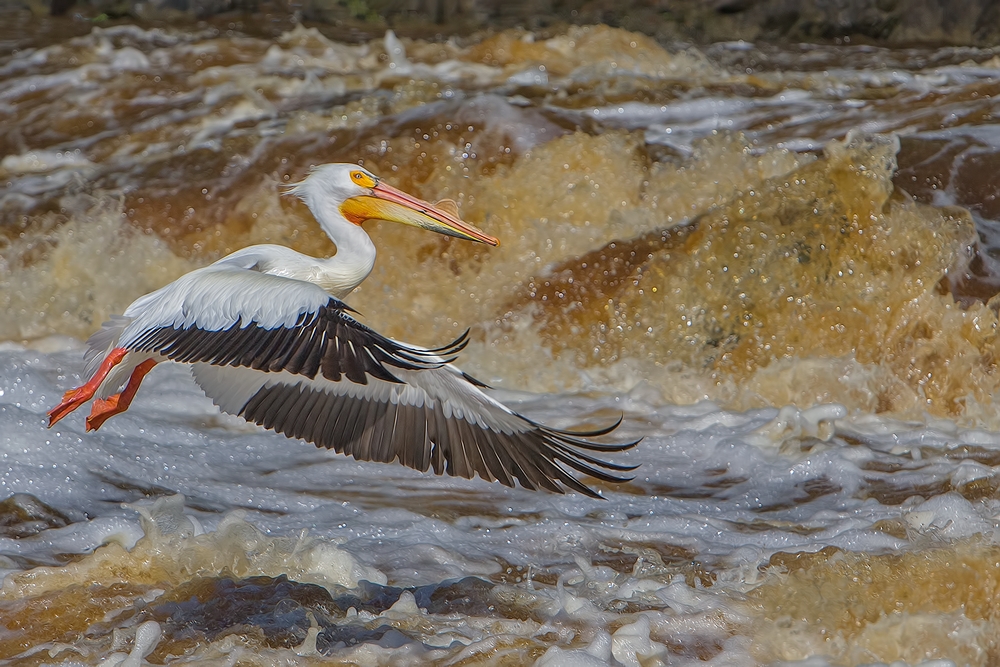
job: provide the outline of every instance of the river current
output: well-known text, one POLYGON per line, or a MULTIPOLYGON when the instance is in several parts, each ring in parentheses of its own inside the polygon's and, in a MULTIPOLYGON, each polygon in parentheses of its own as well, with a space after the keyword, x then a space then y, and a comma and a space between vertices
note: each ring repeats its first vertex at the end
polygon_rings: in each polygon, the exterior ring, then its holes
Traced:
POLYGON ((863 664, 880 663, 990 665, 1000 660, 1000 352, 997 335, 1000 283, 999 54, 982 48, 890 49, 861 45, 670 44, 605 26, 491 33, 441 41, 384 36, 347 43, 299 25, 273 38, 209 24, 186 29, 10 21, 0 33, 0 568, 0 661, 13 665, 225 664, 488 665, 863 664), (47 430, 46 411, 82 380, 85 337, 140 295, 246 244, 269 242, 323 257, 336 252, 304 207, 281 193, 313 164, 357 161, 392 184, 427 199, 453 198, 464 218, 502 241, 492 249, 385 223, 367 225, 380 252, 373 275, 347 300, 367 324, 392 337, 428 347, 444 344, 471 326, 471 342, 458 362, 516 410, 555 427, 598 426, 625 416, 616 437, 643 440, 616 460, 641 466, 629 484, 595 484, 606 499, 550 494, 354 461, 221 415, 181 366, 160 365, 149 375, 130 410, 89 434, 79 413, 47 430))

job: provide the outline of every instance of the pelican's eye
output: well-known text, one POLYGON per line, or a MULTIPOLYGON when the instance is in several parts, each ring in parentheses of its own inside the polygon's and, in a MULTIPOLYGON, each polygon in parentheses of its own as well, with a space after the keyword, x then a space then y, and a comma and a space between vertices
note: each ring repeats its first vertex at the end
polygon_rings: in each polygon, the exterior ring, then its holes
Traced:
POLYGON ((374 187, 376 183, 375 179, 365 172, 360 170, 355 170, 350 173, 352 182, 362 187, 369 188, 374 187))

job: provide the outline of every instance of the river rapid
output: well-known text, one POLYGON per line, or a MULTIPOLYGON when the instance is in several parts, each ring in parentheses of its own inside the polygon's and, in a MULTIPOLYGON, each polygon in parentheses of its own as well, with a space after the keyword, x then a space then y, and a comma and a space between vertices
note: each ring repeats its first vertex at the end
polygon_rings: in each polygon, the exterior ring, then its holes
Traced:
POLYGON ((297 24, 271 38, 225 24, 175 28, 25 22, 19 13, 0 34, 0 500, 0 661, 12 665, 497 665, 860 664, 879 663, 990 665, 1000 661, 1000 349, 997 334, 1000 282, 1000 103, 1000 51, 969 48, 888 49, 862 45, 660 44, 643 35, 601 26, 487 33, 444 41, 383 36, 346 42, 297 24), (348 459, 220 415, 182 366, 160 365, 149 375, 130 410, 89 434, 79 413, 47 430, 46 411, 81 380, 85 337, 138 296, 247 244, 278 243, 322 257, 336 252, 302 205, 281 193, 318 163, 358 162, 394 185, 429 200, 454 198, 464 218, 502 240, 494 249, 384 223, 367 225, 380 252, 375 271, 348 301, 375 330, 414 344, 437 347, 472 327, 460 364, 523 414, 552 425, 594 427, 625 416, 617 437, 643 441, 615 460, 641 466, 629 484, 595 484, 606 500, 533 492, 348 459))

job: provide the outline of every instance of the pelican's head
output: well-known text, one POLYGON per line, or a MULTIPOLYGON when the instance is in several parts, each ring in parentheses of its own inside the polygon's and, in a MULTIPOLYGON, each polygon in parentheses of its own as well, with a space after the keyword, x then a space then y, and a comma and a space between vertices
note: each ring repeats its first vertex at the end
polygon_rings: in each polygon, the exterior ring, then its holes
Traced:
POLYGON ((434 205, 407 194, 384 183, 376 176, 357 164, 323 164, 312 169, 304 180, 291 186, 287 191, 303 200, 314 212, 323 205, 335 207, 346 221, 359 225, 368 220, 375 219, 406 224, 451 236, 498 246, 500 241, 460 219, 455 203, 446 199, 434 205))

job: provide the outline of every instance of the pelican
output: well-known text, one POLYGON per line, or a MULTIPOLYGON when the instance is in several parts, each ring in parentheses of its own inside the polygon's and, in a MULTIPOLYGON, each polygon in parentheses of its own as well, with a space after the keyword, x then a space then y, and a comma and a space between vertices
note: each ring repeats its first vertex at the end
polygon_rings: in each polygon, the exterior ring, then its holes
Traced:
POLYGON ((466 344, 468 332, 447 345, 431 350, 386 338, 355 319, 342 300, 372 272, 377 250, 361 223, 374 218, 408 225, 496 247, 498 240, 460 219, 454 201, 425 202, 390 186, 366 169, 350 164, 326 164, 313 169, 307 177, 287 190, 302 200, 338 250, 330 259, 316 259, 278 245, 256 245, 239 250, 134 301, 124 312, 104 324, 88 341, 86 383, 65 393, 60 403, 49 412, 49 427, 93 398, 92 410, 84 425, 89 432, 128 408, 145 376, 157 363, 168 361, 191 364, 195 381, 221 410, 276 432, 367 461, 398 462, 418 470, 486 480, 561 493, 564 486, 592 497, 602 497, 570 471, 585 474, 609 483, 631 480, 618 474, 636 467, 608 462, 588 452, 621 452, 637 443, 601 444, 592 439, 612 432, 622 421, 592 431, 568 431, 544 426, 514 412, 482 391, 488 387, 451 364, 466 344))

